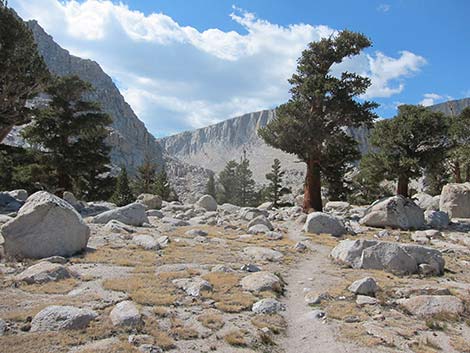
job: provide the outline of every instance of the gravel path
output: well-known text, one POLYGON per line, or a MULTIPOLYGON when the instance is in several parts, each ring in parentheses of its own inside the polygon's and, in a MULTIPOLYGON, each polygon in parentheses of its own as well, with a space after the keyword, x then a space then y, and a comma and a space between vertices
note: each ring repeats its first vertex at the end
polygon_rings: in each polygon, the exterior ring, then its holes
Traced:
MULTIPOLYGON (((330 261, 328 257, 331 249, 325 246, 315 245, 316 251, 310 253, 290 271, 286 279, 288 283, 286 295, 283 301, 287 308, 285 315, 288 327, 285 339, 279 345, 288 353, 351 353, 388 352, 381 348, 371 348, 361 347, 348 342, 341 342, 338 338, 339 325, 333 321, 324 320, 313 317, 312 313, 314 309, 309 307, 304 300, 304 288, 310 288, 315 291, 326 292, 340 280, 337 269, 330 261)), ((295 241, 299 240, 299 230, 289 232, 289 236, 295 241)))

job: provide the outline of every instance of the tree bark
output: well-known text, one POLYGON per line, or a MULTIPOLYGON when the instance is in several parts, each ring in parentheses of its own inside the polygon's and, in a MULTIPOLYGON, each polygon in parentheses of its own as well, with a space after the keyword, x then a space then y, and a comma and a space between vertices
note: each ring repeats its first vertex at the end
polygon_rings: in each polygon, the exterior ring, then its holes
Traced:
POLYGON ((466 182, 470 182, 470 165, 469 163, 466 167, 466 173, 465 180, 466 182))
POLYGON ((9 125, 11 126, 8 126, 0 128, 0 143, 4 140, 13 128, 13 125, 9 125))
POLYGON ((397 195, 405 196, 403 197, 408 198, 409 194, 408 196, 408 177, 401 176, 398 178, 397 195))
POLYGON ((455 161, 453 165, 453 170, 454 178, 456 183, 462 183, 461 170, 459 161, 455 161))
POLYGON ((308 212, 311 208, 315 211, 322 212, 321 184, 321 180, 320 165, 319 161, 310 158, 307 162, 307 169, 304 187, 304 199, 303 206, 304 212, 308 212))

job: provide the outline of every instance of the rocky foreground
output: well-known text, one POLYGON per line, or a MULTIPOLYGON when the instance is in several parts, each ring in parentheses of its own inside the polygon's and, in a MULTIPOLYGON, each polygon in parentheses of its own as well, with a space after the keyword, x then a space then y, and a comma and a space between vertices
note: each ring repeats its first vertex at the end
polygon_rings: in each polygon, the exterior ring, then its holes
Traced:
POLYGON ((420 193, 413 201, 398 197, 382 200, 369 207, 356 207, 343 202, 328 202, 323 213, 303 214, 299 206, 275 209, 268 203, 256 208, 241 208, 230 204, 219 205, 208 195, 194 204, 165 203, 153 195, 141 195, 135 203, 120 208, 108 203, 83 203, 67 192, 62 199, 42 191, 29 196, 22 190, 0 194, 2 245, 2 261, 0 265, 0 352, 296 352, 470 352, 470 214, 470 184, 448 185, 439 199, 420 193))

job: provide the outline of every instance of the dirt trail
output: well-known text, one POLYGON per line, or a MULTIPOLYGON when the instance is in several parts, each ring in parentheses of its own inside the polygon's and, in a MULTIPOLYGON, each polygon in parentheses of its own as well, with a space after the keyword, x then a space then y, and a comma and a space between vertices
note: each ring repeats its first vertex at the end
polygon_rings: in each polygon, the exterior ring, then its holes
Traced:
MULTIPOLYGON (((341 342, 338 338, 339 325, 333 321, 314 318, 312 314, 314 308, 310 308, 304 301, 304 288, 309 288, 320 293, 325 292, 340 281, 339 273, 329 259, 330 248, 320 245, 315 245, 315 251, 308 253, 305 258, 294 267, 285 278, 288 283, 286 295, 283 301, 287 308, 285 315, 288 327, 286 336, 280 344, 286 353, 350 353, 387 352, 387 350, 379 348, 366 348, 349 343, 341 342)), ((295 241, 300 240, 298 229, 291 227, 288 235, 295 241)))

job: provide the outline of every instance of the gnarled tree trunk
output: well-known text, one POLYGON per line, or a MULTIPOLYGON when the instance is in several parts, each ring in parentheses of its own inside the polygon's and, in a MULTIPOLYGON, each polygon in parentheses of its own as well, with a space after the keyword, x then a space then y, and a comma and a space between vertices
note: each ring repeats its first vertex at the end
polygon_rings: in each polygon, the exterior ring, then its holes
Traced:
POLYGON ((320 165, 319 161, 311 158, 307 162, 307 169, 304 187, 304 199, 303 206, 304 212, 308 212, 311 208, 312 210, 322 212, 321 184, 321 178, 320 165))
POLYGON ((459 161, 455 161, 452 166, 454 177, 456 183, 462 183, 461 169, 459 161))
POLYGON ((405 198, 409 197, 408 185, 409 181, 407 177, 401 176, 398 179, 397 191, 397 195, 400 195, 405 197, 405 198))

